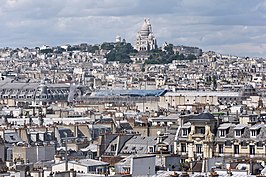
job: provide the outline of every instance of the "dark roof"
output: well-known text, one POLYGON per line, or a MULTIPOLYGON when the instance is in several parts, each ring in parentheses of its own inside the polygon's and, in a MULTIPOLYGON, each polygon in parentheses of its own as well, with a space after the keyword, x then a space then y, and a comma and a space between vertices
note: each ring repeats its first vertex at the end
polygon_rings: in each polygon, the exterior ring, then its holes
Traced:
POLYGON ((194 121, 207 121, 216 120, 212 114, 207 112, 208 113, 202 113, 198 115, 191 118, 190 117, 190 122, 191 120, 194 121))
POLYGON ((129 123, 127 122, 123 122, 119 124, 121 129, 128 130, 133 130, 133 129, 129 123))
POLYGON ((8 132, 10 133, 6 133, 4 134, 4 138, 7 143, 13 143, 22 142, 23 141, 19 136, 17 132, 8 132))

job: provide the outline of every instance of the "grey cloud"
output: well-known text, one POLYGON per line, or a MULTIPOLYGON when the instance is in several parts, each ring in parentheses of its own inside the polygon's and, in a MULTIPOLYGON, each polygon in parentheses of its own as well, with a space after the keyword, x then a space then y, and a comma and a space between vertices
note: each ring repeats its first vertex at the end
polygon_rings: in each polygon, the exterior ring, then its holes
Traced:
POLYGON ((263 43, 266 39, 265 33, 266 19, 266 2, 259 0, 243 0, 239 1, 225 0, 203 0, 199 1, 191 0, 119 0, 48 0, 44 1, 30 0, 0 0, 0 25, 1 31, 0 36, 1 40, 0 44, 2 47, 7 46, 15 47, 24 46, 32 46, 45 44, 52 45, 58 45, 68 43, 77 43, 81 42, 96 43, 100 43, 104 41, 113 41, 116 35, 120 35, 125 38, 130 42, 134 42, 135 35, 141 26, 144 18, 150 18, 153 26, 154 33, 160 44, 165 41, 177 44, 196 46, 200 47, 206 50, 217 50, 224 53, 241 54, 249 54, 262 56, 266 56, 266 48, 263 43), (246 51, 241 51, 244 47, 246 51))

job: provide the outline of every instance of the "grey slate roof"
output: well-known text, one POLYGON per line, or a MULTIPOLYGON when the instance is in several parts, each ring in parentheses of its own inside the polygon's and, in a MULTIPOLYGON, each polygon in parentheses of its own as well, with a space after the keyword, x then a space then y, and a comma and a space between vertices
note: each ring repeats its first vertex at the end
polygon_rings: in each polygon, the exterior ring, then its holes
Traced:
MULTIPOLYGON (((229 128, 228 133, 224 136, 226 137, 220 137, 219 133, 217 133, 216 138, 216 140, 220 141, 233 140, 238 139, 241 141, 245 141, 252 140, 256 142, 262 141, 266 141, 266 124, 258 124, 251 126, 246 125, 242 125, 238 124, 239 125, 234 125, 232 124, 229 128), (258 134, 257 134, 256 138, 252 138, 250 135, 250 131, 252 130, 257 130, 258 134), (242 133, 240 137, 235 137, 235 130, 242 130, 242 133)), ((219 127, 218 129, 220 129, 219 127)))
POLYGON ((190 121, 209 121, 216 120, 212 114, 207 112, 208 113, 202 113, 198 115, 191 118, 190 117, 190 121))
POLYGON ((155 146, 157 141, 156 137, 137 136, 136 136, 133 137, 125 143, 124 147, 122 148, 121 153, 131 153, 144 154, 148 153, 148 147, 151 146, 155 146))

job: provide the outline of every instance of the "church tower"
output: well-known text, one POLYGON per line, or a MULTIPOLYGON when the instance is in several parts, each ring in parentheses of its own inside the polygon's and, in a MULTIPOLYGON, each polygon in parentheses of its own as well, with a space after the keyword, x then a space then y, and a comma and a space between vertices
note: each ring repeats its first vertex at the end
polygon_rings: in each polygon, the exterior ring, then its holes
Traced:
POLYGON ((157 43, 156 39, 153 34, 151 24, 149 19, 144 19, 144 22, 140 30, 137 34, 136 38, 135 49, 139 51, 149 51, 157 48, 157 43))

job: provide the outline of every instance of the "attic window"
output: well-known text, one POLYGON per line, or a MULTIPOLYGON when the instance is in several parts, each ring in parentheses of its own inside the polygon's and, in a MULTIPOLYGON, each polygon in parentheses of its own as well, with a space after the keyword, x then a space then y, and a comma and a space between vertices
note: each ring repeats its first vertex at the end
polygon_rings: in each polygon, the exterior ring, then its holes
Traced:
POLYGON ((220 131, 220 137, 225 137, 225 130, 223 129, 221 130, 220 131))
POLYGON ((116 151, 117 144, 113 144, 112 146, 111 144, 111 151, 116 151))
POLYGON ((205 127, 196 127, 195 130, 196 134, 205 134, 205 127))
POLYGON ((154 152, 154 149, 151 145, 149 148, 149 152, 152 153, 154 152))
POLYGON ((256 130, 251 130, 251 136, 256 136, 256 130))
POLYGON ((236 137, 240 137, 241 135, 241 130, 235 130, 235 135, 236 137))
POLYGON ((182 133, 183 131, 183 136, 187 136, 188 134, 188 130, 187 129, 183 129, 182 133))

